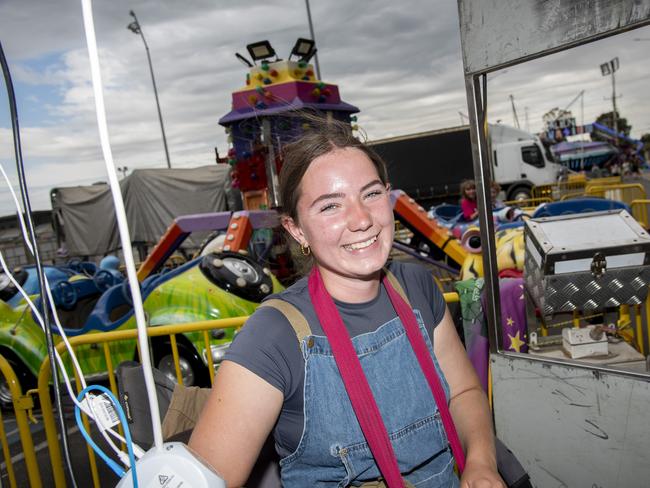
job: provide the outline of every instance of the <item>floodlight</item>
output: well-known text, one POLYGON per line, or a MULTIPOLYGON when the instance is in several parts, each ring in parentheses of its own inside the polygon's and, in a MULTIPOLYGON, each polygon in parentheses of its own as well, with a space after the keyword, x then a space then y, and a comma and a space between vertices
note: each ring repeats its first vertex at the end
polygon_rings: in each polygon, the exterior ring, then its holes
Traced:
POLYGON ((259 42, 253 43, 246 46, 249 53, 253 60, 256 61, 266 59, 276 55, 275 51, 270 44, 268 40, 264 40, 259 42))
POLYGON ((611 74, 610 63, 608 62, 600 65, 602 76, 606 76, 610 74, 611 74))
POLYGON ((294 55, 303 58, 311 54, 315 44, 313 40, 301 38, 298 38, 293 48, 292 48, 290 56, 294 55))

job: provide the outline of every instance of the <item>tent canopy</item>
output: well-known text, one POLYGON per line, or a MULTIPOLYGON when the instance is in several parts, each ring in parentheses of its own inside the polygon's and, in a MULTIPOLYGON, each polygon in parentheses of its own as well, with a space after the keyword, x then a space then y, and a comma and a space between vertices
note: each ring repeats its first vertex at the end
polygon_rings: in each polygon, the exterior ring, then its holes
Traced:
MULTIPOLYGON (((226 191, 229 186, 227 165, 211 165, 188 169, 136 169, 120 183, 126 211, 131 241, 154 244, 177 216, 227 210, 226 191)), ((104 183, 86 186, 54 188, 51 192, 53 210, 56 221, 64 230, 66 245, 71 256, 102 255, 116 250, 121 246, 110 187, 104 183)), ((189 247, 198 245, 196 239, 188 242, 189 247)))

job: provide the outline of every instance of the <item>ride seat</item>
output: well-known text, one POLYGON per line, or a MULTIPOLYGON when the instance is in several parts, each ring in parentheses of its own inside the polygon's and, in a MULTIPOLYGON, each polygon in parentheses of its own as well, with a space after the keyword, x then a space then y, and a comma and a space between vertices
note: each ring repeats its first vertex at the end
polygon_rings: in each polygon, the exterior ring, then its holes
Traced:
POLYGON ((618 201, 601 198, 580 198, 563 201, 545 203, 539 206, 533 214, 532 218, 550 217, 568 214, 583 213, 599 211, 616 210, 623 209, 631 213, 630 207, 625 203, 618 201))

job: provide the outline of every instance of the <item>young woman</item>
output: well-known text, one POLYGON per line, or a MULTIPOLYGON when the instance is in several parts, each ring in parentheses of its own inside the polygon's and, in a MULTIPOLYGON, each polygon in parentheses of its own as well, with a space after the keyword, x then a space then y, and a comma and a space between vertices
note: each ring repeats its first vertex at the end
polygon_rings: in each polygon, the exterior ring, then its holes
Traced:
MULTIPOLYGON (((326 122, 286 148, 280 183, 284 210, 281 223, 315 268, 327 292, 331 296, 350 336, 388 431, 403 479, 417 487, 460 486, 439 411, 381 279, 384 267, 392 272, 405 290, 446 391, 449 407, 466 454, 466 466, 460 482, 461 487, 503 487, 497 472, 491 421, 487 400, 461 344, 441 294, 428 271, 416 265, 387 262, 393 239, 394 222, 385 165, 373 152, 351 136, 348 126, 326 122)), ((381 475, 358 424, 320 321, 311 301, 307 277, 275 297, 290 303, 306 317, 310 331, 300 342, 284 314, 271 307, 261 307, 252 315, 233 343, 216 376, 214 387, 188 444, 220 473, 230 487, 243 485, 268 435, 272 432, 279 455, 283 487, 350 486, 378 480, 381 475)))

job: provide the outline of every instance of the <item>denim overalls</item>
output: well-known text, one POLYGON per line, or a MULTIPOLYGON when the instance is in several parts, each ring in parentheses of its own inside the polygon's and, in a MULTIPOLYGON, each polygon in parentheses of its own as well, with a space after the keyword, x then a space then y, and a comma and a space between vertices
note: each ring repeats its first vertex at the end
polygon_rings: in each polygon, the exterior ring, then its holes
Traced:
MULTIPOLYGON (((403 477, 418 488, 457 487, 460 483, 454 471, 454 462, 437 406, 411 347, 400 319, 396 317, 372 332, 352 338, 353 344, 378 405, 393 447, 403 477)), ((296 329, 305 361, 304 406, 304 428, 302 437, 295 451, 280 461, 282 485, 287 488, 324 487, 356 485, 380 478, 380 474, 356 418, 326 337, 300 332, 296 329)), ((429 350, 433 356, 432 345, 419 311, 414 311, 429 350)), ((447 397, 450 390, 434 356, 434 363, 447 397)))

